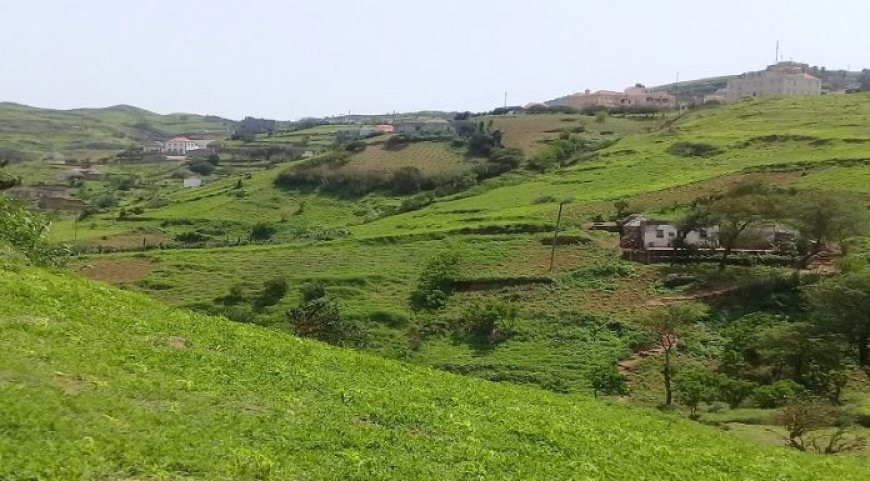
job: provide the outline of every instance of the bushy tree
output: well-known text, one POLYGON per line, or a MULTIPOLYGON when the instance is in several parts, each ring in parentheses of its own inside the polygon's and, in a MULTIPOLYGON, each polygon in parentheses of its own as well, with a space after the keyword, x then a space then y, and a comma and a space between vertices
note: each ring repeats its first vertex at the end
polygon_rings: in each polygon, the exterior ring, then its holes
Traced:
POLYGON ((697 419, 698 415, 697 410, 701 402, 711 402, 717 398, 718 394, 718 379, 713 373, 702 367, 694 367, 692 368, 683 370, 676 378, 675 389, 676 398, 679 403, 689 408, 691 419, 697 419))
POLYGON ((254 301, 254 307, 259 310, 261 310, 266 307, 275 305, 285 296, 288 290, 287 280, 283 277, 275 277, 264 281, 263 288, 259 295, 254 301))
POLYGON ((411 306, 418 309, 439 309, 445 306, 448 299, 454 293, 458 279, 460 256, 454 251, 444 251, 430 259, 424 267, 418 280, 417 286, 411 296, 411 306))
POLYGON ((858 235, 865 231, 867 226, 867 214, 865 209, 857 208, 855 200, 841 194, 826 192, 813 192, 800 195, 790 200, 790 215, 794 220, 802 237, 810 247, 800 261, 800 266, 805 267, 810 258, 818 253, 829 241, 841 241, 850 236, 858 235))
POLYGON ((862 366, 870 366, 870 268, 830 278, 805 288, 803 292, 814 323, 822 331, 841 335, 845 337, 857 354, 858 363, 862 366))

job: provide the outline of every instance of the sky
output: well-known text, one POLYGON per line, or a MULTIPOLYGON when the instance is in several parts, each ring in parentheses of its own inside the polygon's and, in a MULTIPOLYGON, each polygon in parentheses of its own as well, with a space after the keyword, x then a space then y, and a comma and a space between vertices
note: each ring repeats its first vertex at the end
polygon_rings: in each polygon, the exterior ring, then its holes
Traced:
POLYGON ((619 90, 636 82, 653 85, 685 80, 761 69, 774 62, 776 40, 781 42, 781 57, 833 69, 870 67, 870 40, 864 32, 870 13, 870 0, 733 0, 729 1, 683 0, 636 1, 528 0, 353 1, 349 0, 284 1, 274 0, 0 0, 0 100, 58 109, 129 104, 161 113, 183 112, 219 115, 237 120, 247 115, 288 120, 311 116, 426 110, 488 110, 503 104, 506 91, 510 105, 547 100, 589 88, 619 90))

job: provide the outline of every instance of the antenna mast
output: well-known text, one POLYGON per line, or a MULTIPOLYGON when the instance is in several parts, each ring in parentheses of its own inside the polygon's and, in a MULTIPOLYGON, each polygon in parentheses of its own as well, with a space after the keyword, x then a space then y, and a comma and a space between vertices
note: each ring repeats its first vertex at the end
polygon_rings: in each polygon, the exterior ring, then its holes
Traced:
POLYGON ((779 63, 780 57, 780 43, 778 39, 776 42, 776 53, 775 64, 778 63, 779 63))

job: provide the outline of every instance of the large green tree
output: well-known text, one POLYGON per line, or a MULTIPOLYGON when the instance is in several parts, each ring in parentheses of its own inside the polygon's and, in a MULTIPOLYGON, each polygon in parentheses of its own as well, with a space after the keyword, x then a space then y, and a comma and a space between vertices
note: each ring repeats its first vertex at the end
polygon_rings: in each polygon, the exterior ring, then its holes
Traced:
POLYGON ((800 263, 803 268, 810 258, 820 252, 828 242, 840 242, 851 236, 860 234, 866 229, 867 221, 866 210, 849 197, 838 193, 826 192, 805 192, 790 200, 790 215, 793 219, 808 247, 800 263))
POLYGON ((870 268, 864 270, 826 279, 804 289, 804 295, 814 323, 823 330, 845 336, 857 353, 858 363, 862 366, 870 366, 870 268))

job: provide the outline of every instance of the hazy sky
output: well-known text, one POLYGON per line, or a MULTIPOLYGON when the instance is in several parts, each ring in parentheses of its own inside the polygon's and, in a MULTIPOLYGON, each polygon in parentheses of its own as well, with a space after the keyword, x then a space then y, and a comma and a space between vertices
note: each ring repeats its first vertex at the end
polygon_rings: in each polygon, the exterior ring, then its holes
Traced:
POLYGON ((482 110, 501 105, 506 90, 511 104, 548 99, 585 89, 619 89, 636 82, 654 85, 673 81, 678 70, 682 80, 759 69, 773 62, 775 41, 781 40, 782 56, 833 69, 870 67, 870 39, 865 32, 870 13, 870 0, 732 0, 728 1, 672 0, 647 1, 519 0, 363 1, 316 0, 298 1, 258 0, 0 0, 0 100, 54 108, 99 107, 125 103, 162 113, 179 112, 209 113, 234 118, 250 115, 284 119, 345 113, 379 113, 425 109, 482 110))

